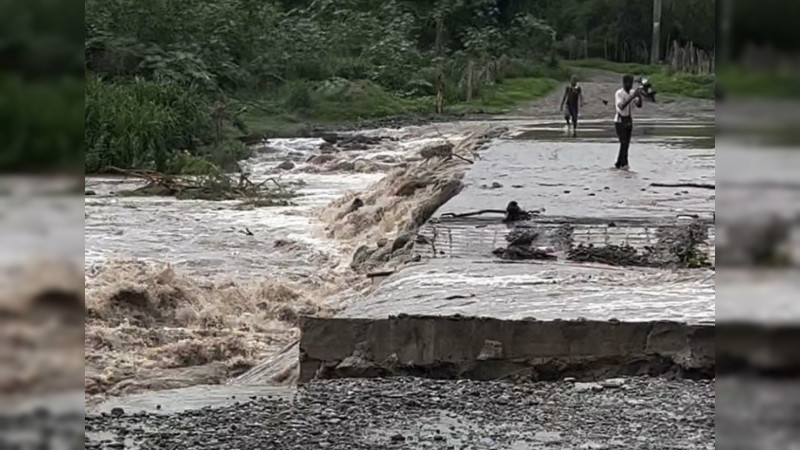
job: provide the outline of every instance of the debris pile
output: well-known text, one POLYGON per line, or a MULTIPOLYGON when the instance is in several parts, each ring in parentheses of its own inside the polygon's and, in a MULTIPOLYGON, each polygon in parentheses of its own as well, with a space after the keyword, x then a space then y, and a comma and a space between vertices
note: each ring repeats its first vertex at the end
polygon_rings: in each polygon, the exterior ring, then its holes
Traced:
POLYGON ((652 246, 645 246, 640 250, 626 243, 620 245, 614 244, 600 246, 582 244, 570 247, 567 253, 567 259, 576 262, 600 263, 616 266, 627 266, 669 268, 702 268, 711 266, 708 255, 699 247, 706 244, 708 240, 708 225, 698 222, 686 225, 662 227, 658 229, 657 234, 658 242, 652 246))
POLYGON ((526 228, 516 228, 507 235, 506 239, 509 244, 506 248, 499 248, 493 251, 494 255, 503 260, 515 261, 532 260, 555 260, 556 257, 551 249, 535 247, 534 244, 540 237, 540 232, 534 229, 526 228))
POLYGON ((133 190, 120 192, 122 196, 163 196, 174 197, 181 200, 203 200, 214 201, 241 200, 256 206, 287 206, 291 204, 290 200, 297 196, 296 192, 284 186, 272 177, 259 182, 253 182, 245 172, 233 176, 216 170, 204 175, 190 176, 172 175, 151 171, 110 168, 109 171, 122 174, 126 176, 143 180, 146 184, 133 190))

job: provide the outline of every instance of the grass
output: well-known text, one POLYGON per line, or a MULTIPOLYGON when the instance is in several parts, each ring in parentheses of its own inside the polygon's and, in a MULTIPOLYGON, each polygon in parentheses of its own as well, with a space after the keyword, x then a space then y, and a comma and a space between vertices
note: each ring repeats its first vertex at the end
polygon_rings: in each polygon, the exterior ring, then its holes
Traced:
MULTIPOLYGON (((386 122, 395 123, 434 119, 435 96, 392 93, 370 81, 335 78, 323 81, 294 80, 262 93, 260 98, 253 99, 252 93, 240 93, 233 103, 247 105, 246 111, 235 118, 236 128, 220 121, 222 134, 215 136, 211 114, 212 108, 210 99, 170 83, 137 79, 123 83, 107 82, 96 77, 88 77, 86 100, 86 146, 85 171, 96 172, 110 166, 125 168, 149 168, 173 174, 190 174, 205 173, 211 166, 230 171, 237 161, 247 156, 247 149, 236 139, 244 133, 268 138, 302 136, 321 129, 342 129, 386 122)), ((556 69, 539 73, 526 66, 527 77, 511 77, 482 88, 470 102, 446 103, 444 117, 468 114, 498 114, 545 96, 558 86, 556 69)))
MULTIPOLYGON (((317 128, 343 127, 380 119, 403 119, 426 118, 433 116, 435 97, 429 96, 406 98, 390 93, 369 82, 348 82, 343 80, 339 82, 325 82, 314 85, 307 85, 308 93, 299 93, 292 88, 276 96, 282 98, 266 100, 253 105, 243 117, 244 124, 250 132, 264 134, 269 137, 297 136, 317 128)), ((486 88, 470 102, 463 102, 446 105, 445 113, 452 115, 477 114, 499 114, 547 95, 558 86, 559 81, 549 78, 510 78, 486 88)))
POLYGON ((783 98, 800 99, 800 77, 789 71, 749 70, 733 66, 719 69, 720 83, 727 95, 736 97, 783 98))
POLYGON ((645 76, 649 78, 657 92, 669 96, 678 96, 705 99, 714 99, 715 75, 703 75, 676 73, 668 66, 660 65, 650 65, 630 63, 620 63, 597 59, 586 59, 588 60, 567 61, 565 65, 576 68, 588 68, 604 70, 622 74, 626 73, 636 76, 645 76))
POLYGON ((561 83, 557 80, 549 78, 515 78, 505 80, 487 88, 477 97, 470 102, 464 102, 449 107, 447 111, 459 114, 485 113, 496 114, 503 113, 520 105, 543 97, 551 92, 561 83))
POLYGON ((27 80, 17 75, 0 73, 0 140, 2 147, 0 154, 0 171, 5 173, 12 172, 41 173, 66 170, 79 171, 84 157, 83 147, 84 121, 84 96, 85 86, 83 80, 68 78, 49 80, 27 80))

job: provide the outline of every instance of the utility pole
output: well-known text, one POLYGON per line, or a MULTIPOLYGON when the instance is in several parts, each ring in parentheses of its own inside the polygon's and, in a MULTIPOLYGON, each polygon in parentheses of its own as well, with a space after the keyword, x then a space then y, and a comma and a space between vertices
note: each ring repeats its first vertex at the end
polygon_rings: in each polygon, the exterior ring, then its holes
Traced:
POLYGON ((653 23, 653 35, 651 53, 651 63, 656 64, 660 63, 661 35, 662 5, 662 0, 654 0, 653 23))

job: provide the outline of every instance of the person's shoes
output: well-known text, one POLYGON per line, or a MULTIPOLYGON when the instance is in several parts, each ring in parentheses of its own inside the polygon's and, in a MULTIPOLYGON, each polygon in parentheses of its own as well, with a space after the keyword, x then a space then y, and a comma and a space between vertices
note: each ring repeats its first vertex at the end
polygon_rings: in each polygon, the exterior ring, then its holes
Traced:
POLYGON ((621 170, 625 170, 626 171, 630 170, 630 169, 629 165, 624 165, 620 167, 621 170))

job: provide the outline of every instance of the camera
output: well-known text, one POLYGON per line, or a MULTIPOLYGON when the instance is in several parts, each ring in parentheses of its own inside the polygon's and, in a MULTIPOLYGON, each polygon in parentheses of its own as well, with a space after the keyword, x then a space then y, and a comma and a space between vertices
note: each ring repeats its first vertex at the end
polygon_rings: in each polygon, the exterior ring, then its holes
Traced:
POLYGON ((649 79, 645 78, 639 78, 638 80, 639 88, 641 92, 643 97, 654 103, 656 102, 656 92, 653 88, 651 83, 649 79))

